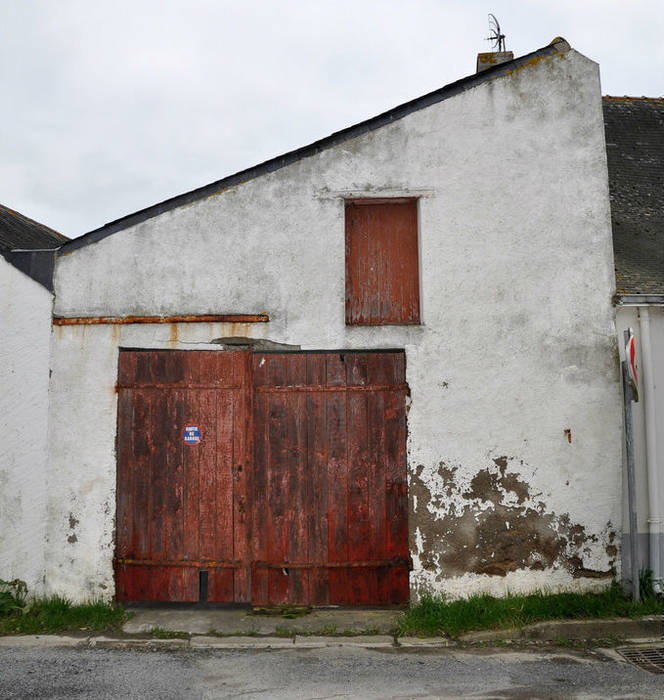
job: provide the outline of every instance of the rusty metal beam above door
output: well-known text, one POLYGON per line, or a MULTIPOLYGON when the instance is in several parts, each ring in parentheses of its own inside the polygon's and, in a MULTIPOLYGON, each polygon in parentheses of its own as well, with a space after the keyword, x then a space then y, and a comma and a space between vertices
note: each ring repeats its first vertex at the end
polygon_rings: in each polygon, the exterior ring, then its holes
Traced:
POLYGON ((265 323, 269 322, 269 316, 265 313, 258 314, 232 314, 210 315, 182 315, 160 316, 139 316, 133 315, 117 317, 104 316, 88 317, 53 317, 53 324, 58 326, 75 325, 96 325, 153 324, 188 323, 265 323))

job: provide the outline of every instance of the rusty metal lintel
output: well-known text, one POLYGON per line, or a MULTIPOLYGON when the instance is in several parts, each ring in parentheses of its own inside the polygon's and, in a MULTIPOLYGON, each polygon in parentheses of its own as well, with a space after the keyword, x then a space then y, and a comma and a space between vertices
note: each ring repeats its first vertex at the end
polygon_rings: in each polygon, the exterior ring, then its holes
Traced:
POLYGON ((148 560, 125 558, 114 558, 114 564, 119 565, 146 566, 166 566, 183 567, 206 568, 242 568, 242 563, 238 561, 215 561, 193 560, 158 560, 152 559, 148 560))
POLYGON ((259 561, 254 563, 255 568, 268 569, 325 569, 348 568, 375 568, 384 567, 407 566, 409 570, 412 570, 412 560, 409 558, 399 557, 385 560, 364 560, 321 563, 299 562, 263 562, 259 561))
POLYGON ((102 325, 149 324, 194 323, 269 323, 269 316, 265 313, 260 314, 238 314, 204 315, 139 316, 133 315, 118 317, 53 317, 53 325, 57 326, 78 325, 102 325))
POLYGON ((404 384, 396 385, 341 385, 337 386, 321 385, 281 385, 273 386, 263 385, 254 387, 256 392, 265 393, 307 392, 320 393, 358 391, 397 391, 408 392, 408 387, 404 384))

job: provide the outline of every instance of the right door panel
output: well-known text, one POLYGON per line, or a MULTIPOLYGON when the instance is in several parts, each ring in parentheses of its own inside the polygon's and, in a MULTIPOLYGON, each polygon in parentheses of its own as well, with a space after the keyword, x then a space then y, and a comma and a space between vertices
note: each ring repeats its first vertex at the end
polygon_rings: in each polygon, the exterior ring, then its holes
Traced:
POLYGON ((262 353, 253 356, 254 412, 254 454, 252 524, 252 604, 381 605, 405 603, 409 594, 409 566, 406 477, 405 358, 402 352, 331 352, 323 353, 262 353))

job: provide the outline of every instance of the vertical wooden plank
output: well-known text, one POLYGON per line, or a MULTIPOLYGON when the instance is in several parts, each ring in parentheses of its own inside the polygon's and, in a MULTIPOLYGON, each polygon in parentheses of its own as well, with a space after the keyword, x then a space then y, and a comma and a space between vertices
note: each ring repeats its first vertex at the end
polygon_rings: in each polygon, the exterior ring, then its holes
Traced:
POLYGON ((155 361, 156 353, 146 352, 134 352, 134 374, 131 380, 140 383, 150 384, 154 381, 152 373, 152 368, 155 361))
MULTIPOLYGON (((347 441, 348 445, 348 521, 349 533, 348 556, 349 561, 368 560, 372 559, 371 520, 372 515, 369 508, 370 494, 370 477, 372 461, 369 450, 369 432, 368 391, 357 392, 349 391, 347 395, 348 425, 347 441)), ((351 604, 368 604, 376 587, 376 573, 374 569, 354 568, 348 571, 348 586, 351 604)), ((348 353, 346 357, 346 380, 348 386, 366 386, 368 382, 368 356, 364 353, 348 353)))
MULTIPOLYGON (((367 392, 348 392, 347 398, 348 406, 348 433, 347 437, 348 455, 348 524, 349 531, 348 544, 348 561, 368 560, 372 558, 372 543, 369 538, 370 528, 369 494, 369 478, 370 463, 368 451, 368 431, 367 392)), ((353 568, 349 570, 349 592, 352 604, 367 604, 370 600, 371 590, 374 585, 373 572, 353 568)))
POLYGON ((248 383, 251 370, 251 354, 247 352, 238 352, 234 354, 234 384, 240 388, 233 390, 234 419, 233 428, 233 454, 232 458, 233 472, 233 558, 243 564, 233 572, 234 602, 245 602, 249 600, 248 582, 249 540, 247 502, 247 474, 251 471, 249 458, 252 427, 252 417, 250 401, 251 393, 248 383))
MULTIPOLYGON (((387 469, 385 410, 387 398, 391 392, 375 390, 367 394, 369 425, 369 454, 370 458, 369 489, 370 512, 369 527, 369 538, 373 545, 374 559, 389 559, 387 542, 386 497, 387 469)), ((365 355, 367 362, 367 381, 369 385, 378 386, 393 385, 394 380, 393 353, 369 353, 365 355)), ((370 592, 373 604, 386 604, 390 602, 392 583, 392 567, 380 567, 375 570, 373 578, 375 589, 370 592)))
MULTIPOLYGON (((132 553, 131 547, 134 536, 135 522, 134 518, 135 484, 135 466, 133 462, 134 446, 134 395, 130 389, 120 389, 118 397, 118 415, 116 439, 117 466, 116 479, 116 540, 115 555, 119 558, 128 558, 132 553)), ((127 565, 115 565, 116 595, 118 600, 122 601, 130 599, 131 577, 127 565)), ((118 362, 118 383, 128 383, 133 381, 134 369, 134 353, 120 351, 118 362)))
MULTIPOLYGON (((205 417, 204 423, 205 431, 198 446, 199 460, 199 469, 198 532, 198 558, 202 560, 214 560, 216 551, 215 544, 217 533, 217 514, 216 510, 217 496, 217 455, 218 409, 216 391, 208 389, 200 389, 200 414, 205 417)), ((203 365, 207 364, 204 359, 203 365)))
MULTIPOLYGON (((327 463, 328 533, 328 554, 330 563, 348 561, 348 472, 347 427, 348 423, 346 394, 342 392, 330 392, 326 397, 326 432, 328 444, 327 463)), ((343 568, 329 569, 329 604, 348 604, 350 600, 348 593, 348 571, 343 568)), ((345 385, 346 372, 342 354, 330 353, 326 358, 327 384, 331 386, 345 385)))
MULTIPOLYGON (((182 441, 181 432, 184 419, 182 401, 182 392, 170 389, 162 392, 164 400, 164 412, 160 425, 160 429, 154 437, 155 444, 162 446, 159 453, 164 456, 160 463, 155 465, 161 470, 160 483, 161 498, 159 512, 160 546, 159 550, 160 558, 168 560, 177 560, 181 554, 181 530, 179 514, 179 497, 178 469, 181 462, 181 449, 182 441)), ((160 600, 179 600, 180 591, 177 590, 177 579, 168 567, 163 567, 160 573, 164 578, 163 584, 166 590, 160 593, 160 600)))
POLYGON ((197 420, 203 437, 200 444, 184 444, 181 433, 179 437, 182 442, 183 468, 183 488, 184 492, 183 505, 183 557, 190 562, 200 559, 199 544, 199 528, 201 527, 200 508, 201 490, 200 485, 201 457, 205 455, 205 445, 213 432, 214 428, 206 411, 207 406, 203 397, 206 392, 193 386, 187 392, 187 416, 184 424, 197 420))
POLYGON ((369 382, 368 358, 373 356, 366 353, 349 353, 345 354, 346 384, 349 386, 366 386, 369 382))
POLYGON ((118 401, 118 422, 116 451, 117 455, 116 515, 116 556, 121 557, 127 557, 130 551, 134 527, 135 471, 132 458, 134 451, 133 437, 134 427, 134 399, 131 390, 119 390, 118 401))
MULTIPOLYGON (((268 502, 266 527, 267 555, 269 562, 282 562, 286 560, 288 549, 288 530, 287 526, 288 508, 288 422, 286 394, 268 394, 268 440, 267 485, 268 502)), ((289 587, 288 572, 281 568, 270 568, 268 572, 269 588, 269 602, 273 604, 283 604, 288 602, 289 587)), ((271 386, 279 386, 285 383, 285 366, 281 355, 268 355, 268 378, 271 386)))
MULTIPOLYGON (((296 391, 291 393, 287 402, 287 431, 286 450, 287 462, 284 466, 288 472, 287 507, 288 548, 287 553, 288 561, 299 563, 309 561, 308 544, 308 516, 312 486, 307 466, 307 428, 306 393, 296 391)), ((310 570, 305 568, 294 568, 289 570, 288 581, 288 600, 292 603, 309 602, 309 592, 310 570)), ((306 354, 293 353, 285 356, 288 362, 286 381, 290 386, 299 387, 305 385, 307 377, 306 354)))
MULTIPOLYGON (((269 517, 267 493, 268 484, 267 473, 268 449, 268 395, 263 393, 255 393, 253 402, 254 418, 254 454, 250 511, 252 520, 252 529, 250 537, 250 549, 252 558, 254 562, 266 561, 268 557, 266 538, 266 531, 269 526, 269 517)), ((269 578, 267 569, 252 567, 251 574, 251 600, 254 605, 266 605, 269 597, 269 578)), ((254 377, 263 369, 256 366, 261 360, 257 357, 254 362, 254 377)))
MULTIPOLYGON (((194 395, 186 391, 176 391, 174 395, 174 419, 172 436, 173 440, 173 446, 170 451, 173 460, 170 511, 172 521, 171 530, 170 553, 169 558, 175 561, 181 561, 184 557, 184 518, 185 514, 184 491, 184 450, 193 446, 185 445, 182 435, 182 430, 186 422, 190 411, 194 413, 194 421, 199 419, 196 411, 198 402, 190 402, 194 395)), ((181 567, 172 585, 173 594, 177 596, 174 600, 186 600, 183 572, 181 567)), ((187 365, 186 360, 188 353, 183 353, 181 366, 183 374, 187 365)), ((198 450, 198 445, 193 445, 194 450, 198 450)))
MULTIPOLYGON (((167 506, 168 490, 168 445, 165 437, 170 429, 170 418, 168 412, 169 393, 162 389, 145 391, 151 402, 151 415, 152 419, 146 427, 150 448, 150 480, 147 485, 151 501, 151 516, 149 524, 149 547, 148 558, 155 560, 162 560, 166 558, 166 541, 168 534, 165 530, 164 515, 167 506)), ((168 578, 164 567, 155 566, 144 570, 146 591, 144 598, 154 600, 169 600, 164 591, 168 591, 168 578)))
MULTIPOLYGON (((250 512, 251 516, 250 551, 253 562, 266 561, 268 557, 266 531, 269 526, 269 517, 267 492, 268 487, 269 431, 268 394, 253 392, 253 415, 254 419, 253 442, 253 462, 250 512)), ((253 605, 266 605, 269 599, 269 575, 267 569, 257 567, 252 563, 251 574, 251 600, 253 605)), ((253 356, 252 369, 253 388, 266 385, 268 378, 268 356, 258 353, 253 356)))
MULTIPOLYGON (((215 518, 216 530, 215 535, 214 560, 231 561, 233 557, 233 477, 232 473, 233 461, 233 432, 234 416, 233 393, 231 389, 215 389, 217 409, 216 456, 216 487, 215 518)), ((209 600, 216 602, 232 602, 234 598, 233 581, 233 570, 229 568, 217 568, 208 572, 209 591, 209 600)))
MULTIPOLYGON (((407 469, 405 394, 401 391, 393 391, 385 394, 384 421, 386 480, 385 522, 386 526, 385 537, 386 556, 390 558, 401 557, 407 559, 409 555, 408 540, 407 469)), ((407 602, 409 598, 409 579, 407 566, 393 568, 389 575, 389 603, 398 604, 407 602)), ((405 378, 405 359, 402 352, 392 356, 394 378, 396 382, 403 382, 405 378)))
POLYGON ((146 391, 151 401, 152 419, 145 425, 150 447, 149 458, 151 474, 151 478, 146 487, 151 492, 152 500, 150 527, 149 556, 153 559, 165 559, 165 549, 163 541, 164 527, 163 516, 165 508, 166 491, 168 486, 167 461, 167 442, 165 438, 170 429, 170 422, 168 414, 168 394, 164 391, 160 390, 146 391))
MULTIPOLYGON (((152 424, 156 419, 158 408, 155 404, 155 393, 143 390, 134 390, 135 404, 134 436, 135 468, 134 526, 131 558, 141 559, 151 557, 153 553, 153 535, 155 500, 155 495, 152 483, 154 479, 153 464, 152 424)), ((148 592, 148 578, 144 577, 143 584, 139 586, 139 590, 132 591, 133 600, 141 600, 148 592)))
MULTIPOLYGON (((178 417, 178 428, 176 434, 178 440, 182 463, 179 485, 182 491, 182 545, 181 558, 187 561, 199 560, 200 482, 200 461, 204 441, 208 438, 209 420, 204 411, 199 383, 203 353, 190 352, 183 355, 183 369, 184 383, 187 389, 184 393, 184 405, 183 414, 178 417), (182 431, 186 424, 198 424, 201 430, 201 443, 188 444, 184 442, 182 431)), ((198 567, 181 567, 180 572, 181 601, 199 601, 199 582, 198 567)))
MULTIPOLYGON (((380 560, 386 558, 386 543, 385 494, 386 474, 385 455, 384 394, 387 392, 373 391, 366 393, 368 425, 368 460, 367 469, 369 518, 367 524, 367 536, 371 546, 371 558, 380 560)), ((369 594, 372 604, 384 604, 389 596, 389 584, 385 579, 385 571, 374 569, 369 578, 370 589, 369 594)))
MULTIPOLYGON (((309 500, 307 505, 308 531, 308 550, 307 561, 326 564, 329 557, 328 546, 328 474, 327 397, 325 392, 307 394, 306 400, 308 480, 309 486, 309 500)), ((325 568, 312 569, 310 575, 308 601, 314 605, 330 605, 329 570, 325 568)), ((321 353, 307 355, 307 371, 306 384, 314 386, 326 386, 326 355, 321 353)))
POLYGON ((135 381, 136 369, 136 352, 124 350, 121 349, 118 358, 118 373, 117 380, 119 384, 130 384, 135 381))

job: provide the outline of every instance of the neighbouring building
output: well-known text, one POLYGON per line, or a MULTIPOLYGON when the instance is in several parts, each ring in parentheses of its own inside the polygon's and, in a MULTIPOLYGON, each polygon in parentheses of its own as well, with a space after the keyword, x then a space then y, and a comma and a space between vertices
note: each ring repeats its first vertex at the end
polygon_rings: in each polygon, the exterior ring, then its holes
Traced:
POLYGON ((47 438, 50 341, 53 297, 51 283, 54 251, 68 239, 49 228, 5 207, 0 205, 0 327, 2 334, 0 345, 0 434, 2 438, 0 445, 0 579, 22 577, 33 591, 44 587, 44 568, 47 533, 47 438))
POLYGON ((616 337, 611 213, 598 65, 558 38, 541 50, 494 66, 292 152, 128 216, 60 246, 55 261, 51 347, 42 588, 77 600, 92 597, 144 600, 364 605, 402 603, 425 591, 462 594, 568 588, 591 590, 619 576, 622 527, 621 392, 616 337))
MULTIPOLYGON (((633 405, 637 498, 639 569, 651 569, 660 588, 664 572, 663 500, 664 488, 664 309, 664 98, 608 97, 603 99, 613 231, 617 292, 617 328, 622 357, 624 353, 623 332, 631 327, 635 333, 639 366, 639 401, 633 405)), ((623 569, 629 571, 630 543, 628 535, 628 516, 624 512, 623 569)))

